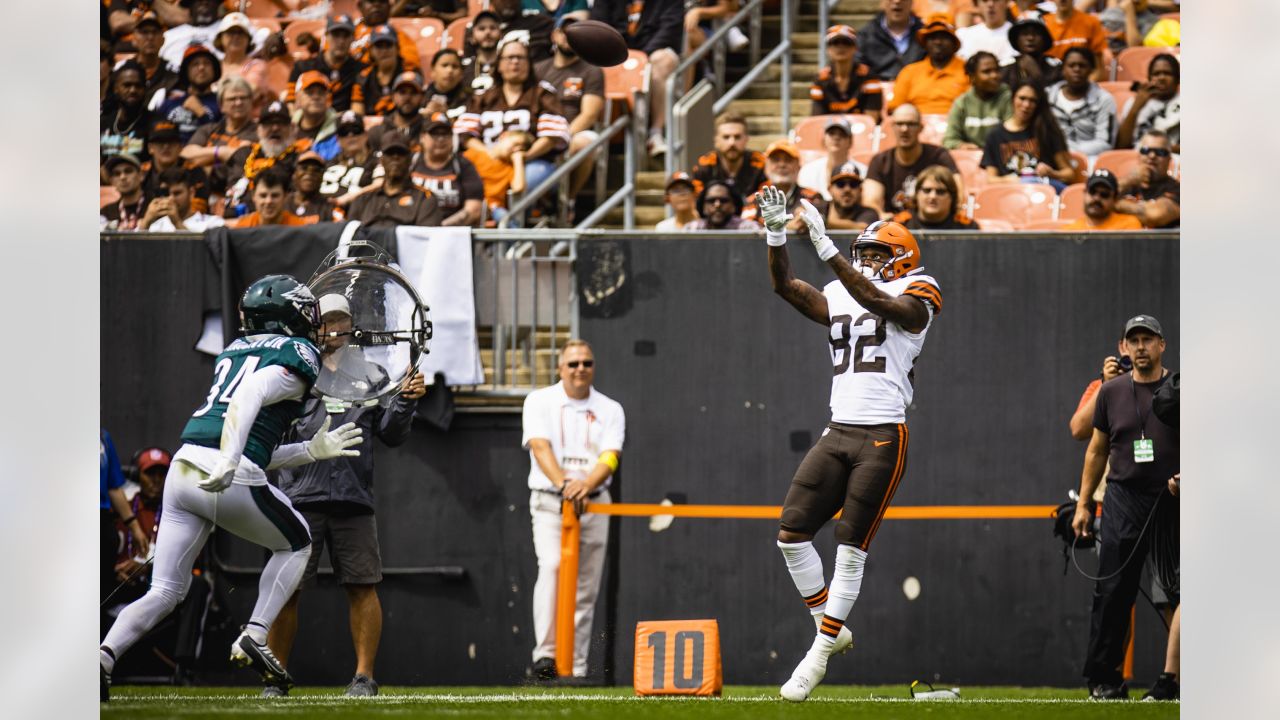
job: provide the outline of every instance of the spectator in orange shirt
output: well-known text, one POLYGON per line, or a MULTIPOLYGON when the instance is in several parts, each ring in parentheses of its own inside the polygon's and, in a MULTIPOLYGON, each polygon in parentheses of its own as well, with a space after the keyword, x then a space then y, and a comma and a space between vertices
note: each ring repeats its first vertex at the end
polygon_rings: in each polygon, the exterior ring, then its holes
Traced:
POLYGON ((1143 230, 1141 222, 1133 215, 1114 212, 1119 193, 1119 185, 1115 175, 1106 169, 1093 171, 1086 184, 1086 196, 1084 202, 1085 216, 1064 227, 1063 230, 1104 231, 1131 230, 1143 230))
MULTIPOLYGON (((1089 13, 1077 10, 1071 2, 1058 2, 1056 12, 1042 17, 1053 40, 1053 45, 1047 54, 1060 60, 1064 58, 1067 50, 1072 47, 1086 47, 1093 51, 1096 58, 1103 58, 1107 49, 1107 38, 1101 23, 1096 17, 1089 13)), ((1101 67, 1094 74, 1094 80, 1102 80, 1101 67)))
POLYGON ((272 168, 259 173, 255 181, 252 196, 256 210, 226 224, 230 227, 239 228, 257 227, 269 225, 300 226, 315 223, 317 218, 301 218, 285 209, 287 200, 289 178, 282 169, 272 168))
POLYGON ((925 48, 927 58, 905 66, 896 78, 893 98, 887 108, 892 111, 902 104, 912 104, 923 114, 945 115, 950 112, 952 105, 957 98, 970 88, 970 84, 963 60, 956 55, 961 45, 948 15, 933 15, 917 33, 917 38, 925 48))

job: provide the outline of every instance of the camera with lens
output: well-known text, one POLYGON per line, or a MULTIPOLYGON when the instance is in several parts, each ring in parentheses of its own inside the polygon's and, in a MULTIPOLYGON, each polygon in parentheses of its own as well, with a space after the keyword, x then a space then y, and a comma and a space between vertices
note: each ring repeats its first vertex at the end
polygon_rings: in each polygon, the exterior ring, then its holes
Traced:
POLYGON ((1121 355, 1118 359, 1118 363, 1122 372, 1131 372, 1133 369, 1133 360, 1127 355, 1121 355))

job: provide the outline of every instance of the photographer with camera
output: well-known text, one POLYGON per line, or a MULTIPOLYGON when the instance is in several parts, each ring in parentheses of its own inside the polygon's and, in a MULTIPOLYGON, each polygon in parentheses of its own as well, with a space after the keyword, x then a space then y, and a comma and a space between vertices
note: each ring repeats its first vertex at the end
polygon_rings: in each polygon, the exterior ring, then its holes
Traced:
MULTIPOLYGON (((1085 457, 1080 491, 1072 527, 1077 538, 1093 538, 1094 494, 1108 464, 1104 531, 1096 538, 1099 549, 1099 568, 1093 596, 1091 628, 1084 673, 1093 700, 1128 698, 1128 691, 1121 670, 1130 629, 1130 619, 1145 559, 1150 555, 1153 575, 1173 605, 1178 603, 1178 498, 1169 491, 1168 480, 1179 472, 1179 438, 1177 430, 1164 422, 1153 412, 1153 397, 1168 380, 1169 371, 1161 363, 1166 344, 1159 321, 1148 315, 1137 315, 1126 323, 1121 352, 1132 359, 1133 372, 1102 382, 1094 401, 1093 433, 1085 457)), ((1164 700, 1170 693, 1164 675, 1146 696, 1164 700)), ((1171 690, 1173 698, 1177 695, 1176 683, 1171 690)))

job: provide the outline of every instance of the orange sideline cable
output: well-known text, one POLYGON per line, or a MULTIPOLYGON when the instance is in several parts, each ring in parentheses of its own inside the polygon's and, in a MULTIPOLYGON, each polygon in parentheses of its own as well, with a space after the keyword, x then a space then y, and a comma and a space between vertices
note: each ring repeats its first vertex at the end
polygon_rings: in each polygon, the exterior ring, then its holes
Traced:
MULTIPOLYGON (((586 510, 593 513, 620 516, 643 516, 666 515, 680 517, 746 519, 779 519, 782 507, 763 505, 691 505, 687 504, 671 505, 626 503, 602 504, 588 504, 586 510)), ((999 505, 977 506, 952 505, 948 506, 901 506, 888 508, 885 515, 886 519, 917 520, 940 519, 1046 519, 1051 517, 1056 509, 1055 505, 999 505)))

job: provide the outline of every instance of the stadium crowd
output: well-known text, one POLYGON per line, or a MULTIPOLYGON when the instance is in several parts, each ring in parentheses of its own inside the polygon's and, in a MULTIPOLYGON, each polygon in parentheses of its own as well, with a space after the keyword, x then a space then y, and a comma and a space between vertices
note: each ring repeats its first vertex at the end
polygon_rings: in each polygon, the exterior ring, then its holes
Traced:
MULTIPOLYGON (((675 0, 648 1, 632 16, 622 0, 570 0, 551 10, 537 0, 339 1, 103 0, 101 8, 100 225, 105 230, 199 230, 213 226, 353 220, 489 227, 505 216, 510 196, 543 183, 560 161, 596 141, 606 111, 604 72, 580 59, 567 43, 563 25, 589 17, 610 22, 647 61, 650 74, 648 153, 655 158, 666 152, 662 93, 683 49, 698 47, 739 4, 734 0, 707 0, 688 9, 675 0), (268 170, 281 201, 259 213, 257 181, 268 170), (414 187, 384 180, 404 144, 410 153, 407 174, 414 187)), ((704 222, 705 193, 716 179, 740 196, 741 229, 757 226, 752 197, 764 183, 780 184, 792 199, 818 195, 827 207, 835 183, 860 186, 856 205, 921 228, 1058 229, 1083 220, 1087 228, 1117 228, 1092 221, 1085 198, 1091 170, 1110 170, 1122 194, 1116 210, 1147 227, 1177 227, 1180 116, 1178 34, 1177 3, 1158 0, 1102 0, 1057 6, 1018 0, 881 0, 879 13, 860 29, 838 23, 825 29, 826 61, 812 81, 812 115, 762 153, 748 150, 748 117, 732 109, 717 118, 715 147, 688 169, 690 200, 671 203, 663 231, 729 227, 723 221, 704 222), (919 206, 920 195, 945 194, 949 217, 919 206), (942 188, 917 189, 922 172, 933 167, 942 188), (848 162, 857 172, 832 175, 848 162)), ((825 211, 838 228, 857 229, 874 218, 865 212, 856 221, 833 204, 825 211)), ((570 198, 585 188, 596 164, 587 160, 569 175, 570 198)), ((551 222, 556 200, 549 192, 531 214, 551 222)), ((741 50, 745 36, 730 34, 730 49, 741 50)))

